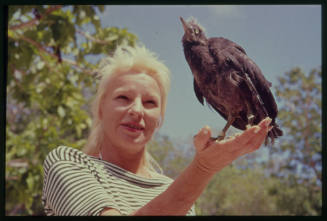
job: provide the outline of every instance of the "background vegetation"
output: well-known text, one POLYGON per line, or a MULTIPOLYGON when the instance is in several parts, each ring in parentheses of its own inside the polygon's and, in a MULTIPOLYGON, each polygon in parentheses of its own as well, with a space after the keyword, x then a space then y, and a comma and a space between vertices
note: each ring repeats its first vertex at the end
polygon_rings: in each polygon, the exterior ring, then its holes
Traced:
MULTIPOLYGON (((101 57, 111 54, 119 44, 135 45, 138 37, 124 29, 113 27, 103 28, 97 15, 103 11, 103 6, 39 6, 10 6, 8 16, 8 59, 6 121, 6 180, 5 185, 6 203, 5 207, 6 215, 44 215, 41 199, 43 176, 42 164, 47 153, 58 145, 63 144, 80 149, 85 142, 91 122, 88 106, 96 87, 97 79, 96 68, 101 57)), ((279 84, 276 88, 276 96, 279 100, 279 123, 285 134, 277 145, 269 147, 269 159, 262 162, 256 161, 258 153, 251 154, 236 161, 216 175, 196 203, 196 210, 199 215, 321 215, 322 198, 321 149, 321 69, 314 69, 309 73, 303 73, 301 69, 295 68, 286 72, 279 80, 279 84)), ((158 135, 148 147, 168 176, 175 178, 193 158, 194 153, 192 144, 185 143, 181 145, 172 142, 169 138, 158 135)))

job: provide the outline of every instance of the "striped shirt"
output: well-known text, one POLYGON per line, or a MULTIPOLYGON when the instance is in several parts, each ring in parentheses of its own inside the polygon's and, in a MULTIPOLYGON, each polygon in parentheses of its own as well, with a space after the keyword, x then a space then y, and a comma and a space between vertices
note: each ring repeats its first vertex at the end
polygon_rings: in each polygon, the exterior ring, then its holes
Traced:
MULTIPOLYGON (((155 197, 167 189, 167 187, 174 181, 165 175, 160 175, 150 179, 141 177, 135 174, 108 162, 86 154, 74 148, 63 146, 59 146, 48 154, 43 164, 44 170, 44 179, 42 195, 42 202, 46 215, 69 216, 98 216, 104 208, 113 208, 118 210, 123 215, 128 215, 142 207, 155 197)), ((187 215, 195 215, 194 210, 194 205, 187 215)))

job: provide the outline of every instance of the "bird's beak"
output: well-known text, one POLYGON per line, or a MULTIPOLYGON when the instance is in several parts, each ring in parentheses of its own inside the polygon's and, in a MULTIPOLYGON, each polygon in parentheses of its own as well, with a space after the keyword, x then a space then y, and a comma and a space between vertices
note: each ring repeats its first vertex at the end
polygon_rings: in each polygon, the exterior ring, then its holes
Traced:
POLYGON ((188 28, 187 22, 185 22, 185 21, 181 16, 180 19, 181 21, 185 32, 187 32, 188 28))

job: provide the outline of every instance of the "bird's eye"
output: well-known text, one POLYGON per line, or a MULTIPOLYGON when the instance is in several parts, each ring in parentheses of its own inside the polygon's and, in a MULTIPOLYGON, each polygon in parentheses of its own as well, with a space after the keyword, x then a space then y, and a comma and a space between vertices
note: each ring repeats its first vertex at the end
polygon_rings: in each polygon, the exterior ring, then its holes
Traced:
POLYGON ((199 29, 196 28, 195 27, 194 32, 196 35, 199 34, 199 29))

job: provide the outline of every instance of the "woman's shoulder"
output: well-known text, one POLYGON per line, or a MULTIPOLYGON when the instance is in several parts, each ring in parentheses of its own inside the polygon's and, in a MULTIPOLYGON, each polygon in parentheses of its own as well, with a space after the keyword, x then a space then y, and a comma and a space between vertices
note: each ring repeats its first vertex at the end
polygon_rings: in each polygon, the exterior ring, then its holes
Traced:
POLYGON ((55 148, 48 153, 44 161, 44 167, 46 168, 58 162, 66 162, 68 161, 72 163, 86 163, 89 159, 88 155, 81 151, 75 148, 61 145, 55 148))
POLYGON ((47 156, 48 158, 51 157, 58 160, 70 160, 75 159, 79 157, 83 157, 84 154, 85 158, 87 155, 81 151, 77 149, 72 147, 66 146, 60 145, 62 146, 59 146, 50 151, 47 156))

